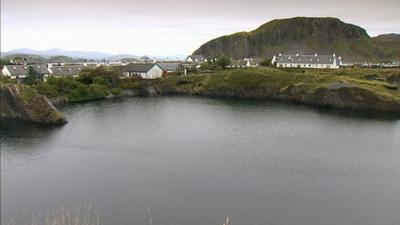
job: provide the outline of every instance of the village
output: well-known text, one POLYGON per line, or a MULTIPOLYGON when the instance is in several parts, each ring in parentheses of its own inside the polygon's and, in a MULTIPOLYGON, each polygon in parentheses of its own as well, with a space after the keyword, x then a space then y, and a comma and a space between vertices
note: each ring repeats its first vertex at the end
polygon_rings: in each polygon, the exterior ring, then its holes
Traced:
POLYGON ((273 66, 279 68, 323 69, 337 69, 345 67, 363 67, 388 68, 399 67, 400 63, 367 63, 347 62, 334 53, 330 55, 320 55, 316 53, 313 55, 287 54, 278 53, 271 58, 273 59, 253 58, 233 59, 225 57, 209 59, 201 55, 188 55, 185 60, 177 61, 166 61, 153 59, 147 56, 136 59, 130 58, 117 61, 89 61, 72 63, 58 62, 53 62, 45 64, 41 63, 27 63, 26 58, 20 57, 15 57, 11 59, 9 65, 2 65, 1 75, 13 79, 21 80, 28 77, 31 72, 39 75, 44 82, 49 76, 60 77, 75 77, 79 76, 80 72, 86 69, 94 69, 100 67, 104 67, 111 68, 119 74, 121 79, 132 77, 139 76, 143 79, 156 79, 173 75, 185 75, 199 71, 205 72, 209 71, 209 66, 218 62, 221 58, 226 59, 222 66, 224 69, 249 68, 263 66, 273 66))

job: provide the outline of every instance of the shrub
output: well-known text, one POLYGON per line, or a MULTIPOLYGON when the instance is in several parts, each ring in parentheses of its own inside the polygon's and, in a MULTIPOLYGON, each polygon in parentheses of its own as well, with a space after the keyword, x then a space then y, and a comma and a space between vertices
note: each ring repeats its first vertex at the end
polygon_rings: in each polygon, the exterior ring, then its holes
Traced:
POLYGON ((94 79, 97 77, 100 77, 104 79, 107 83, 107 85, 111 85, 112 86, 116 85, 117 81, 119 80, 119 76, 117 72, 110 68, 102 67, 97 67, 99 68, 91 69, 85 69, 80 72, 78 79, 81 83, 88 85, 94 83, 94 79))
POLYGON ((103 77, 97 76, 98 77, 94 77, 93 80, 93 84, 96 84, 101 85, 106 87, 110 85, 109 84, 103 77))
POLYGON ((261 66, 268 67, 272 66, 271 59, 264 59, 260 64, 261 66))
POLYGON ((93 84, 89 86, 89 94, 92 100, 93 99, 102 99, 106 97, 107 93, 107 91, 105 87, 97 84, 93 84))
POLYGON ((81 85, 76 88, 69 93, 68 96, 69 101, 74 102, 80 102, 85 101, 102 99, 106 97, 107 93, 106 88, 103 86, 97 84, 93 84, 88 86, 82 85, 81 85))
POLYGON ((59 93, 56 87, 49 84, 50 83, 44 82, 37 85, 36 88, 40 94, 44 95, 48 97, 55 97, 59 96, 59 93))
POLYGON ((120 88, 113 88, 110 90, 113 95, 120 95, 122 93, 122 89, 120 88))
POLYGON ((82 84, 71 77, 62 77, 58 78, 53 76, 51 76, 47 78, 46 83, 49 85, 54 87, 57 91, 67 93, 81 85, 82 84))
POLYGON ((137 79, 133 78, 126 78, 118 81, 118 87, 122 89, 138 89, 142 88, 142 86, 140 82, 137 79))
POLYGON ((89 90, 86 86, 82 85, 80 85, 69 93, 68 98, 71 102, 73 102, 86 101, 90 99, 90 95, 89 90))
POLYGON ((225 56, 221 56, 221 57, 217 59, 216 63, 220 68, 224 69, 228 66, 231 65, 231 61, 230 58, 229 58, 225 56))

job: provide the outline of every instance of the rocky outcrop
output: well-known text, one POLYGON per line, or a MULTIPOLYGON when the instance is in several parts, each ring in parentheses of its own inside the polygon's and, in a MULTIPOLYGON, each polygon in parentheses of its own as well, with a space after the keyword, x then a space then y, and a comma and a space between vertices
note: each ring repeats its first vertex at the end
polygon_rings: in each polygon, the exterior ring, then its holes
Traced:
POLYGON ((22 84, 0 84, 0 90, 1 100, 0 111, 1 119, 7 119, 22 120, 31 122, 48 124, 61 125, 68 123, 63 113, 57 110, 52 103, 48 98, 39 94, 32 88, 22 84))

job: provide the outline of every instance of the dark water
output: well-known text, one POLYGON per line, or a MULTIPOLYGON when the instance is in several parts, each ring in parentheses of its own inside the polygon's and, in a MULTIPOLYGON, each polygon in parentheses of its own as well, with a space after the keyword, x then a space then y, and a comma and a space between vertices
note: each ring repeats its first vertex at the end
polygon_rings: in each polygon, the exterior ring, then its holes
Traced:
POLYGON ((174 97, 134 98, 115 101, 107 101, 69 106, 63 109, 70 123, 63 127, 58 128, 19 123, 1 123, 1 220, 4 224, 14 217, 18 224, 25 224, 22 218, 24 208, 33 208, 39 212, 62 204, 65 208, 75 208, 90 201, 99 213, 102 223, 108 225, 148 224, 147 207, 151 212, 154 225, 222 225, 224 218, 230 216, 232 225, 400 225, 400 119, 382 119, 350 113, 322 111, 300 106, 291 106, 283 104, 230 100, 174 97))

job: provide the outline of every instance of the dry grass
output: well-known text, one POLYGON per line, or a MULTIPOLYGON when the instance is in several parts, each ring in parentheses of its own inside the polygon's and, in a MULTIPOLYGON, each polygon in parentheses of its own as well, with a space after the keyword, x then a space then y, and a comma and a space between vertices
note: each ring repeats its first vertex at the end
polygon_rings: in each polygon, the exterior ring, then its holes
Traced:
MULTIPOLYGON (((99 225, 99 217, 97 212, 93 209, 91 204, 86 204, 86 205, 77 209, 73 210, 69 210, 61 206, 43 215, 41 215, 34 210, 30 210, 24 209, 24 217, 29 221, 26 225, 99 225)), ((10 220, 6 225, 17 225, 14 220, 10 220)))

